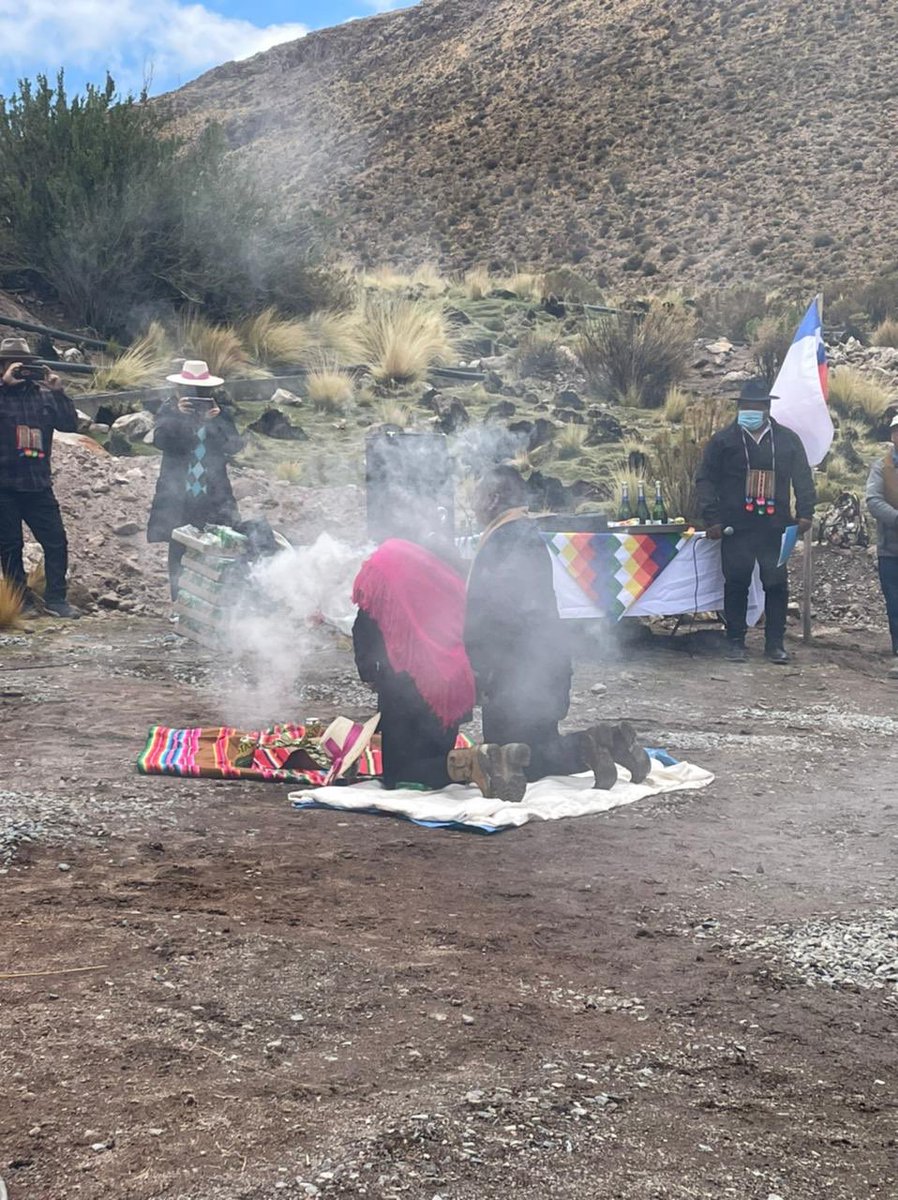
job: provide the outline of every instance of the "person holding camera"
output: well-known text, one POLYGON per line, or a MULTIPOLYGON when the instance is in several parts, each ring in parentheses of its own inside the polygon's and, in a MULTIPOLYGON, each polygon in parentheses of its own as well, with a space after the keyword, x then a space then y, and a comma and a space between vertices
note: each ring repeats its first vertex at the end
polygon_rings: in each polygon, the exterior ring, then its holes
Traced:
POLYGON ((52 488, 51 455, 54 431, 77 432, 78 417, 72 400, 65 394, 60 377, 38 362, 24 338, 10 337, 0 340, 0 573, 23 593, 23 613, 37 616, 43 611, 55 617, 78 618, 81 612, 67 602, 68 545, 60 510, 52 488), (23 524, 28 526, 44 553, 46 588, 43 604, 28 588, 23 559, 23 524))
POLYGON ((244 443, 230 414, 222 411, 212 393, 224 382, 211 374, 205 361, 186 361, 179 373, 166 378, 176 386, 176 396, 161 406, 156 419, 153 442, 162 452, 162 462, 149 518, 147 537, 150 543, 168 542, 168 568, 172 601, 177 599, 182 560, 186 546, 171 539, 173 529, 189 524, 201 528, 206 524, 236 525, 240 518, 227 471, 228 461, 241 451, 244 443))

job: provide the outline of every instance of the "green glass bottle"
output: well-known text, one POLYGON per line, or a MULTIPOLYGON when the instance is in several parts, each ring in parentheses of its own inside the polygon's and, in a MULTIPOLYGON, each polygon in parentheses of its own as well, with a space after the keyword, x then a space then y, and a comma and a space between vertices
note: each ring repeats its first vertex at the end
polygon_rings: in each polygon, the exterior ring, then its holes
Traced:
POLYGON ((668 523, 668 514, 663 499, 661 481, 656 479, 655 484, 655 496, 651 516, 653 523, 664 524, 668 523))
POLYGON ((645 495, 645 488, 644 481, 640 480, 638 484, 638 493, 636 509, 636 515, 641 523, 649 523, 651 519, 645 495))
POLYGON ((617 516, 617 521, 626 521, 632 519, 633 515, 630 501, 629 486, 625 482, 622 486, 620 505, 617 516))

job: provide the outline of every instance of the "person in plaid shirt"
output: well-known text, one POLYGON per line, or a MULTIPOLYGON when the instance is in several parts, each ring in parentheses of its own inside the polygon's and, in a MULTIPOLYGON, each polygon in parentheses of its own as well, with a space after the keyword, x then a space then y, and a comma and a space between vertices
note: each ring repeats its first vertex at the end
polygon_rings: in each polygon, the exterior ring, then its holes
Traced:
POLYGON ((0 573, 23 593, 23 610, 26 615, 36 615, 43 611, 55 617, 76 618, 82 614, 67 602, 68 547, 64 525, 52 487, 51 458, 53 431, 77 432, 77 415, 73 402, 65 393, 59 376, 38 365, 25 339, 12 337, 0 340, 0 573), (44 553, 46 591, 43 605, 28 589, 23 560, 23 524, 28 526, 44 553))

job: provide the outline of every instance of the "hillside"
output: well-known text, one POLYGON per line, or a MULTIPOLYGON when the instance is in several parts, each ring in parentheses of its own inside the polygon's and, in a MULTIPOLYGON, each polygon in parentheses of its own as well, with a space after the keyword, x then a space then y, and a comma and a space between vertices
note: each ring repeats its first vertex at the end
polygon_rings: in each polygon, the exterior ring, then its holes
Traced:
POLYGON ((581 261, 609 283, 645 287, 645 277, 703 284, 749 278, 809 284, 875 272, 898 255, 898 235, 891 204, 898 152, 893 134, 898 122, 898 8, 888 0, 729 0, 726 5, 688 0, 424 0, 419 7, 344 25, 208 73, 170 97, 184 125, 221 120, 236 151, 253 162, 282 194, 286 211, 315 205, 331 216, 340 249, 367 263, 435 260, 453 269, 479 261, 539 266, 581 261))

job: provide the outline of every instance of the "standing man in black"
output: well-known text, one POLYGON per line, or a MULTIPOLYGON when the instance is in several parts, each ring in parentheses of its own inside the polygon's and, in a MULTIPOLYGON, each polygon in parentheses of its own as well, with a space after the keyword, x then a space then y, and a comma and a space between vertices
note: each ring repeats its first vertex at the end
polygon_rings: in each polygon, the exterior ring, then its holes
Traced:
POLYGON ((53 431, 77 432, 77 414, 72 400, 65 394, 59 376, 38 365, 25 339, 12 337, 0 340, 0 573, 22 592, 24 613, 36 614, 42 610, 38 599, 28 591, 23 559, 23 523, 28 526, 44 553, 46 589, 43 607, 50 616, 78 618, 82 614, 67 602, 68 544, 59 507, 52 489, 51 458, 53 431))
POLYGON ((787 565, 777 566, 784 528, 797 522, 790 510, 794 491, 799 536, 811 529, 816 497, 812 474, 802 442, 796 433, 770 418, 771 395, 763 379, 751 379, 742 387, 735 421, 710 439, 696 477, 698 508, 709 538, 721 539, 725 586, 724 601, 728 660, 744 663, 748 592, 756 561, 765 593, 765 655, 770 661, 781 665, 790 661, 784 645, 788 597, 787 565), (731 528, 733 533, 723 538, 724 528, 731 528))

